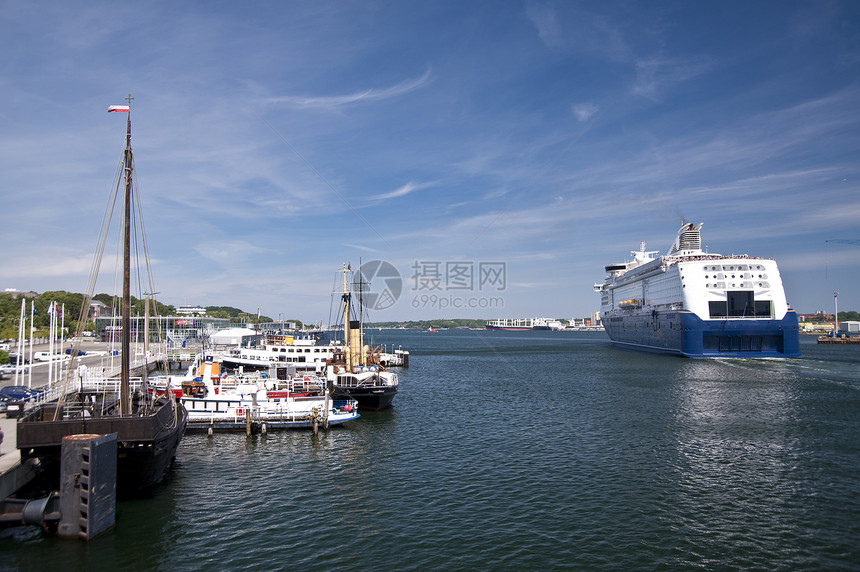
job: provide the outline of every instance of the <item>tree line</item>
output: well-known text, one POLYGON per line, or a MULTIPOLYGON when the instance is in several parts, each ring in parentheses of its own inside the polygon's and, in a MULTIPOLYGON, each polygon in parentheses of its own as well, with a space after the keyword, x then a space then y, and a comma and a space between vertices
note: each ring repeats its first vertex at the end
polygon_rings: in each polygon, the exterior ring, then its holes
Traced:
MULTIPOLYGON (((49 308, 52 302, 56 302, 58 309, 62 314, 59 318, 67 333, 77 331, 81 309, 85 298, 84 294, 61 291, 47 291, 40 294, 34 293, 0 293, 0 339, 17 339, 19 328, 22 298, 26 301, 25 316, 28 337, 31 324, 37 337, 46 337, 50 322, 49 308), (31 302, 33 307, 32 324, 30 323, 31 313, 31 302)), ((207 316, 229 319, 231 323, 248 323, 257 321, 257 315, 230 306, 206 306, 207 316)), ((149 310, 151 316, 168 316, 175 315, 176 308, 172 305, 163 304, 151 298, 149 310)), ((101 293, 94 295, 92 299, 114 308, 118 316, 121 300, 117 297, 109 294, 101 293)), ((145 300, 130 296, 131 315, 145 316, 145 300)), ((272 318, 260 315, 259 322, 273 322, 272 318)), ((85 325, 85 330, 94 330, 94 324, 90 323, 85 325)), ((85 321, 89 316, 89 310, 84 315, 85 321)), ((297 320, 289 320, 296 322, 301 328, 301 322, 297 320)))

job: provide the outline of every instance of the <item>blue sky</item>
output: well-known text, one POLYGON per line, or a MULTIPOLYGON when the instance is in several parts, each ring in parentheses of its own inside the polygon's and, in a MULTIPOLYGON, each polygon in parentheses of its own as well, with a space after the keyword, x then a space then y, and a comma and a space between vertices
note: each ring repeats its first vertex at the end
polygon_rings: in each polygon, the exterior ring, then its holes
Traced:
MULTIPOLYGON (((84 291, 124 137, 125 115, 105 112, 131 92, 135 160, 156 290, 165 304, 229 305, 312 322, 327 321, 335 272, 345 263, 387 260, 401 272, 404 286, 397 304, 371 313, 371 320, 470 317, 586 316, 600 305, 591 285, 604 279, 603 264, 624 260, 640 241, 665 253, 682 221, 704 222, 703 241, 712 251, 776 258, 792 305, 798 312, 833 309, 833 291, 839 291, 839 309, 860 309, 860 245, 828 244, 827 239, 860 239, 860 4, 853 2, 781 2, 359 1, 315 2, 0 2, 0 191, 5 211, 0 229, 4 252, 0 288, 84 291), (464 264, 475 273, 470 290, 455 282, 429 290, 431 272, 464 264), (478 267, 504 263, 505 281, 478 286, 478 267)), ((106 264, 96 292, 114 292, 113 265, 106 264)))

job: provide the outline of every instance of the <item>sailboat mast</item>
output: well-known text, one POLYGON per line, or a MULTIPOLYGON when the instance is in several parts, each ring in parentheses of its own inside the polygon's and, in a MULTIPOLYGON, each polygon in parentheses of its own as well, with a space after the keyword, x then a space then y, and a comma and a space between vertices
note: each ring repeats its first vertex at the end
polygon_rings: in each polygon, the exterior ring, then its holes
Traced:
MULTIPOLYGON (((131 146, 131 124, 129 111, 127 122, 126 148, 124 154, 124 171, 125 181, 124 204, 123 266, 123 287, 121 311, 122 347, 121 362, 120 415, 130 415, 129 379, 130 375, 130 248, 131 222, 131 192, 133 177, 133 162, 131 146)), ((130 102, 132 98, 130 94, 126 99, 130 102)))

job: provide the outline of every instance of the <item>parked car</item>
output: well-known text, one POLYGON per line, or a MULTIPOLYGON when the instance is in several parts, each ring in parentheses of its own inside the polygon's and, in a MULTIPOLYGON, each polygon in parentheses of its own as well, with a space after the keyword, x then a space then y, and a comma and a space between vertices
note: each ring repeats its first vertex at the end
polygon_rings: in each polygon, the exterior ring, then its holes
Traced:
POLYGON ((5 396, 17 401, 29 401, 37 396, 38 393, 25 386, 8 386, 6 387, 0 388, 0 395, 5 396))
POLYGON ((20 418, 24 411, 24 402, 17 400, 10 400, 6 402, 6 418, 20 418))
POLYGON ((15 375, 16 368, 21 373, 27 373, 29 366, 22 366, 18 368, 13 364, 4 364, 0 366, 0 379, 6 377, 15 375))
POLYGON ((0 413, 6 413, 7 409, 7 403, 12 400, 11 399, 11 398, 4 396, 0 395, 0 413))

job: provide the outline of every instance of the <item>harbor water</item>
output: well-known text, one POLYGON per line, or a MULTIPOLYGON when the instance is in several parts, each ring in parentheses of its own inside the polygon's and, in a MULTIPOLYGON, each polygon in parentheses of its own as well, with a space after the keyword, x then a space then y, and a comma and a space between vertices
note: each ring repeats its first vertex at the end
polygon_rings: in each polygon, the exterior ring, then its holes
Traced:
POLYGON ((860 569, 860 346, 817 346, 814 336, 801 339, 802 358, 786 360, 696 360, 631 352, 613 347, 605 334, 588 332, 376 331, 367 334, 374 344, 400 344, 411 352, 410 369, 400 370, 400 391, 392 407, 315 437, 307 430, 246 437, 242 434, 185 435, 169 480, 148 498, 118 503, 115 529, 89 543, 45 537, 35 528, 0 531, 0 569, 175 570, 298 570, 721 569, 828 570, 860 569))

